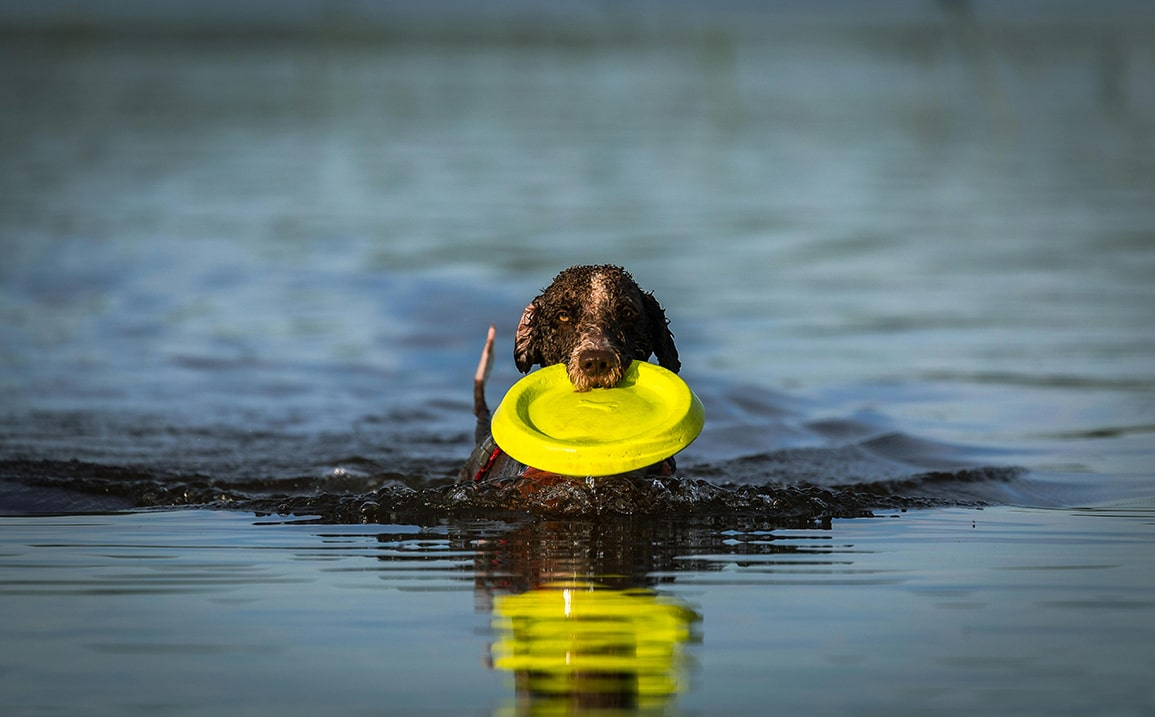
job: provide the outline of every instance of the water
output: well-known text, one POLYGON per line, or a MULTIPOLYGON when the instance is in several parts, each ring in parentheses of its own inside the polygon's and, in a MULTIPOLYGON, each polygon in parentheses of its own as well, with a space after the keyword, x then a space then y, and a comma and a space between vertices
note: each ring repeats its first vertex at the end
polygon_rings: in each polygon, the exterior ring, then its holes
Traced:
POLYGON ((829 530, 786 530, 735 520, 728 529, 699 522, 450 521, 432 525, 332 525, 204 511, 5 519, 0 541, 4 649, 0 669, 7 714, 316 714, 558 714, 601 703, 647 714, 757 714, 769 699, 780 709, 820 714, 908 714, 981 712, 1003 714, 1140 714, 1151 708, 1155 601, 1150 592, 1155 514, 1150 507, 1108 510, 950 509, 838 522, 829 530), (614 689, 596 689, 589 669, 576 696, 529 695, 525 686, 565 682, 564 659, 590 658, 570 641, 578 626, 550 639, 549 620, 565 622, 561 589, 548 584, 566 578, 577 611, 591 578, 635 607, 615 612, 615 626, 634 621, 649 629, 632 636, 650 649, 629 668, 604 669, 614 689), (533 680, 501 667, 502 655, 514 648, 544 661, 533 680), (534 620, 515 638, 503 617, 527 614, 534 620), (537 600, 537 610, 509 607, 508 596, 537 600), (653 627, 675 621, 669 611, 680 610, 682 632, 653 627))
MULTIPOLYGON (((630 627, 677 614, 675 637, 637 644, 664 657, 630 669, 600 661, 569 684, 571 711, 600 699, 639 713, 757 713, 768 699, 808 711, 1134 713, 1151 709, 1151 539, 1155 405, 1155 101, 1150 17, 1127 10, 1096 19, 952 14, 929 7, 879 18, 723 15, 611 32, 584 27, 533 40, 480 27, 475 33, 218 35, 8 33, 0 47, 0 592, 0 691, 11 714, 235 711, 530 713, 564 706, 524 694, 535 680, 504 671, 498 646, 531 647, 494 612, 521 595, 551 606, 560 580, 593 606, 631 600, 630 627), (621 263, 667 307, 688 381, 707 406, 707 430, 679 459, 679 479, 661 485, 583 484, 547 505, 498 486, 477 491, 454 484, 472 441, 470 380, 486 327, 493 321, 506 348, 523 305, 560 269, 574 262, 621 263)), ((518 377, 502 347, 490 401, 518 377)), ((632 650, 633 627, 613 632, 612 655, 632 650)))

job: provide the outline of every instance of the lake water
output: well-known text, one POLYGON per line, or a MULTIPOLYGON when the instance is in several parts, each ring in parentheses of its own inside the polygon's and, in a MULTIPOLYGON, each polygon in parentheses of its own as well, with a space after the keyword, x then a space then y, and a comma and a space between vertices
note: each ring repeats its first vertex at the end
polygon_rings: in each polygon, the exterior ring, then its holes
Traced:
MULTIPOLYGON (((0 536, 4 651, 0 668, 6 714, 451 714, 566 714, 601 705, 617 714, 762 714, 764 709, 822 714, 1144 714, 1152 704, 1155 512, 1147 509, 1049 510, 947 509, 837 522, 830 530, 786 530, 748 520, 651 523, 445 521, 436 525, 328 525, 226 512, 178 512, 5 518, 0 536), (592 578, 636 605, 602 614, 592 639, 566 623, 563 580, 581 597, 592 578), (504 669, 498 662, 507 651, 534 655, 536 683, 569 682, 570 695, 529 694, 529 669, 504 669), (632 668, 601 668, 612 689, 591 688, 606 646, 641 656, 632 668), (671 607, 682 608, 684 632, 654 629, 671 607), (527 612, 503 602, 509 596, 538 599, 537 610, 527 612), (575 678, 563 665, 584 658, 593 664, 575 678), (512 617, 528 623, 515 636, 512 617)), ((572 595, 579 627, 594 620, 572 595)))
POLYGON ((766 706, 816 713, 1142 714, 1155 709, 1155 470, 1155 20, 1139 7, 1095 19, 997 18, 931 9, 873 20, 759 13, 612 32, 560 29, 535 37, 492 31, 178 35, 7 32, 0 46, 0 693, 4 714, 373 714, 764 713, 766 706), (496 323, 500 341, 490 403, 519 377, 508 355, 520 309, 561 269, 576 262, 622 264, 666 306, 689 383, 707 407, 706 431, 678 457, 679 477, 661 485, 577 484, 563 506, 525 502, 517 492, 454 485, 472 441, 471 378, 487 325, 496 323))

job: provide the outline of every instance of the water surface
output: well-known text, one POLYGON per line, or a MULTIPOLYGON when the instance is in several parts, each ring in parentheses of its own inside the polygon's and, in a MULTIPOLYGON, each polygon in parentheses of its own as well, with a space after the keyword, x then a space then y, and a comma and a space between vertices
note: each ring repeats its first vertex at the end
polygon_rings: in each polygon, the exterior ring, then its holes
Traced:
POLYGON ((698 521, 616 523, 452 521, 431 525, 336 525, 200 511, 0 519, 0 564, 3 568, 0 673, 8 714, 316 714, 552 714, 601 705, 652 714, 757 714, 770 699, 780 708, 822 714, 859 713, 1138 714, 1151 707, 1155 604, 1150 595, 1155 514, 1149 506, 1077 511, 1027 509, 941 510, 835 522, 828 530, 784 530, 744 520, 722 527, 698 521), (650 651, 619 660, 598 680, 565 672, 572 627, 559 639, 539 635, 565 618, 558 580, 585 596, 591 585, 638 605, 614 619, 639 621, 651 629, 677 608, 685 631, 681 639, 644 631, 650 651), (510 595, 538 600, 539 608, 515 645, 553 663, 531 679, 501 667, 500 657, 514 639, 500 611, 510 595), (568 695, 550 695, 542 672, 570 685, 568 695))
MULTIPOLYGON (((604 661, 570 679, 568 709, 611 703, 632 711, 743 714, 774 703, 817 712, 1137 713, 1152 707, 1150 519, 1155 403, 1155 85, 1151 19, 1141 8, 1088 18, 972 15, 922 6, 897 18, 743 16, 742 22, 528 37, 488 33, 216 34, 6 32, 0 55, 0 580, 0 692, 12 714, 359 712, 525 713, 561 707, 528 696, 533 676, 505 671, 503 650, 537 645, 504 619, 528 602, 535 610, 570 589, 572 604, 632 606, 605 654, 625 654, 638 625, 667 625, 631 649, 662 658, 635 669, 604 661), (472 439, 470 379, 487 325, 497 323, 501 345, 490 401, 518 377, 507 354, 520 309, 561 269, 574 262, 621 263, 667 307, 688 381, 707 406, 706 432, 679 457, 679 478, 654 484, 580 483, 553 502, 525 502, 518 491, 455 485, 472 439)), ((586 658, 589 633, 567 642, 586 658)))

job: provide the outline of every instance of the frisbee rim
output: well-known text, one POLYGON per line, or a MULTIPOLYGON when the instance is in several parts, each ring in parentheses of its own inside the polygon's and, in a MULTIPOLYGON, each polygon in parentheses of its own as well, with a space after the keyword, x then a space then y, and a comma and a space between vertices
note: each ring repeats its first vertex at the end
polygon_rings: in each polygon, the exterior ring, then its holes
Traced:
MULTIPOLYGON (((699 399, 679 376, 657 365, 634 360, 617 387, 581 393, 574 390, 562 363, 542 368, 522 378, 510 388, 493 414, 491 426, 494 441, 505 452, 520 462, 538 469, 563 475, 602 476, 624 473, 658 463, 682 450, 698 437, 704 424, 704 409, 699 399), (619 424, 607 427, 612 431, 636 429, 639 419, 646 425, 620 438, 609 439, 589 436, 563 437, 552 435, 536 425, 530 416, 534 403, 545 399, 549 405, 559 403, 568 410, 582 411, 589 405, 603 404, 611 406, 624 399, 628 405, 616 418, 619 424), (654 405, 650 416, 638 416, 639 404, 654 405), (652 416, 664 410, 666 415, 652 416)), ((590 421, 589 416, 577 415, 577 422, 590 421)), ((600 413, 598 423, 613 414, 600 413)))

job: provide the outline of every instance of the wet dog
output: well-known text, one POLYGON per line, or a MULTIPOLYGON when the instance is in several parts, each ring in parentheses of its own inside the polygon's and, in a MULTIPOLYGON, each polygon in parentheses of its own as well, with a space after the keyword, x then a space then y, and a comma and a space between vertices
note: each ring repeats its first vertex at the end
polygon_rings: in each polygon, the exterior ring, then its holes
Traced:
MULTIPOLYGON (((526 374, 535 366, 564 364, 570 381, 578 392, 617 386, 632 361, 655 357, 661 366, 677 374, 681 365, 665 311, 651 292, 643 291, 624 268, 615 265, 573 266, 559 273, 550 285, 526 306, 518 323, 514 343, 514 360, 519 371, 526 374)), ((490 412, 485 397, 485 384, 490 373, 495 330, 491 326, 474 381, 474 413, 478 420, 475 432, 476 447, 461 476, 476 481, 496 477, 541 476, 543 472, 515 461, 496 446, 490 433, 490 412)), ((642 471, 671 474, 672 458, 642 471)))

